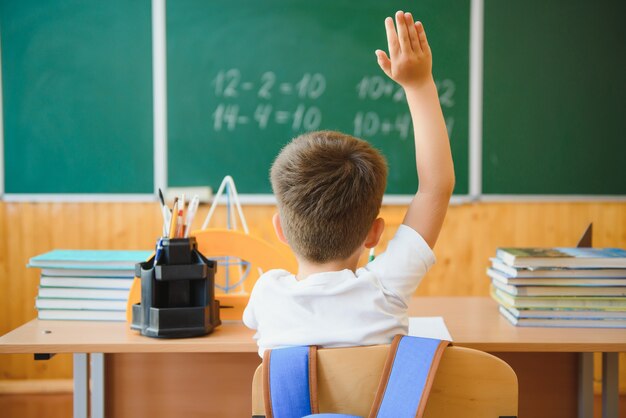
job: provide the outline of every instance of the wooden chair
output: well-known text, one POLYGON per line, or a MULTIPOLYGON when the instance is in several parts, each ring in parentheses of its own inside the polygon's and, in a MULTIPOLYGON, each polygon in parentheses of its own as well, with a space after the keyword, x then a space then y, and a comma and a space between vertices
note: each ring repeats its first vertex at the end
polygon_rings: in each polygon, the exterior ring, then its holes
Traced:
MULTIPOLYGON (((295 258, 287 246, 276 246, 256 237, 236 230, 220 229, 193 230, 190 235, 195 236, 198 246, 198 250, 207 257, 218 257, 231 256, 240 258, 251 263, 252 267, 252 274, 244 284, 244 294, 216 294, 216 299, 220 300, 220 305, 232 307, 228 309, 222 309, 220 315, 222 319, 228 319, 240 320, 251 291, 258 276, 255 272, 257 268, 267 271, 272 269, 281 268, 291 271, 297 271, 297 264, 295 258)), ((127 321, 131 323, 132 315, 132 305, 141 302, 141 282, 140 278, 135 278, 130 289, 127 307, 127 321)))
MULTIPOLYGON (((518 386, 516 374, 510 366, 499 358, 484 352, 467 348, 451 346, 446 348, 435 377, 424 415, 425 418, 447 418, 451 417, 484 418, 513 417, 517 415, 518 403, 518 386)), ((367 417, 377 390, 389 345, 327 349, 318 349, 317 366, 319 411, 329 413, 341 413, 367 417)), ((254 375, 252 385, 252 416, 264 416, 262 365, 260 365, 254 375)))

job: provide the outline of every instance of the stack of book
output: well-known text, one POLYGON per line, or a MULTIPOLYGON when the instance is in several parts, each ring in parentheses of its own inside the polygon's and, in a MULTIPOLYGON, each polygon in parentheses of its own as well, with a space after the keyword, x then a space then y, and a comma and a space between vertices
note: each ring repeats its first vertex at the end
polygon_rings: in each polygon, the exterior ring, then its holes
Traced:
POLYGON ((572 248, 499 248, 486 273, 492 279, 491 295, 498 303, 501 314, 517 326, 626 328, 626 251, 622 249, 572 248))
POLYGON ((42 268, 38 295, 35 304, 38 311, 38 319, 63 320, 91 320, 124 321, 129 290, 133 281, 135 264, 147 260, 152 254, 148 251, 77 250, 55 250, 30 259, 28 267, 42 268))

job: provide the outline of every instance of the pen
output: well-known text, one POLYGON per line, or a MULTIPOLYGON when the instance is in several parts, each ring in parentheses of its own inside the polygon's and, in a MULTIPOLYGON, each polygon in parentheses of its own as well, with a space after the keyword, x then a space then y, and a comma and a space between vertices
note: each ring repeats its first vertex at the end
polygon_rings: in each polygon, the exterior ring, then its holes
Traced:
POLYGON ((160 238, 157 244, 154 260, 153 267, 156 267, 162 253, 163 249, 163 244, 162 246, 163 241, 163 238, 160 238))
POLYGON ((165 235, 164 233, 164 237, 168 237, 168 234, 170 227, 172 216, 171 210, 166 206, 165 210, 166 226, 164 229, 165 235))
POLYGON ((191 225, 195 217, 199 204, 199 196, 195 195, 190 202, 187 210, 187 214, 184 229, 184 237, 187 238, 191 229, 191 225))
POLYGON ((175 238, 183 238, 184 218, 184 214, 183 216, 185 205, 185 197, 183 193, 179 201, 178 210, 173 213, 173 216, 177 217, 177 223, 175 231, 175 238))
POLYGON ((178 218, 176 214, 178 210, 178 198, 175 198, 173 206, 172 213, 169 230, 169 238, 176 238, 177 224, 178 218))
MULTIPOLYGON (((185 193, 181 194, 182 205, 183 206, 179 205, 179 210, 181 210, 183 215, 183 221, 185 218, 186 208, 186 204, 185 193)), ((184 227, 184 223, 183 225, 178 226, 180 227, 184 227)))
POLYGON ((168 233, 169 227, 169 222, 171 214, 169 213, 169 209, 165 204, 163 194, 161 189, 159 187, 159 197, 161 206, 161 210, 163 218, 163 231, 162 236, 166 237, 168 233))
POLYGON ((162 207, 165 207, 165 204, 163 194, 161 188, 158 189, 160 202, 162 207))

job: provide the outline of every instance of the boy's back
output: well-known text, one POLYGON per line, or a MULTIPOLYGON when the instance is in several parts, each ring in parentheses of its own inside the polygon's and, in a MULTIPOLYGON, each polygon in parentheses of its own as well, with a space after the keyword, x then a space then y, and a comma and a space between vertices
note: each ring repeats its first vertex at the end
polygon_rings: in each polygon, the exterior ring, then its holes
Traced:
POLYGON ((411 15, 398 12, 396 16, 397 32, 390 17, 385 22, 391 58, 380 50, 376 51, 379 64, 385 73, 404 87, 413 120, 418 172, 420 187, 408 210, 403 223, 383 254, 363 268, 357 269, 357 263, 364 249, 376 247, 384 228, 384 221, 378 217, 386 182, 387 167, 382 156, 366 142, 347 135, 328 131, 309 133, 295 139, 281 151, 271 170, 272 187, 277 198, 279 213, 274 216, 274 225, 279 238, 294 249, 299 266, 297 275, 279 269, 271 271, 259 278, 244 314, 244 323, 256 331, 260 354, 267 348, 298 345, 317 345, 328 347, 389 343, 395 334, 406 334, 408 330, 407 306, 409 300, 423 276, 434 262, 432 250, 443 222, 454 183, 454 174, 448 138, 431 71, 432 65, 430 50, 422 24, 414 23, 411 15))
POLYGON ((435 261, 433 253, 422 237, 409 227, 401 225, 385 252, 364 267, 354 272, 348 269, 310 274, 305 280, 298 281, 295 275, 283 270, 273 270, 263 275, 255 285, 243 318, 245 325, 258 331, 256 336, 260 355, 268 348, 299 345, 316 345, 327 347, 386 344, 396 335, 408 333, 408 320, 406 312, 409 299, 425 273, 435 261))

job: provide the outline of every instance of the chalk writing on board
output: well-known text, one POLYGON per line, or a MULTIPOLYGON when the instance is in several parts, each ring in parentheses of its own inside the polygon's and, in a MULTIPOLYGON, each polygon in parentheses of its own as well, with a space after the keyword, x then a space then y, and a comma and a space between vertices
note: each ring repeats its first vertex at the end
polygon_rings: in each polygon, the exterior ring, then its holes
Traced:
POLYGON ((319 107, 297 102, 293 108, 278 107, 270 102, 276 95, 289 96, 302 100, 315 100, 320 98, 326 90, 326 77, 320 73, 304 73, 296 82, 287 82, 278 80, 275 72, 265 70, 257 80, 245 80, 240 70, 236 68, 219 70, 212 82, 215 88, 214 92, 215 96, 225 101, 218 103, 212 114, 213 126, 214 131, 233 131, 239 126, 254 124, 261 130, 267 129, 270 124, 290 126, 293 131, 303 130, 308 131, 319 129, 322 122, 322 112, 319 107), (242 114, 239 104, 226 102, 242 96, 247 93, 255 93, 259 101, 252 115, 242 114))
POLYGON ((394 101, 398 102, 404 100, 404 92, 400 86, 388 78, 384 78, 381 76, 365 76, 356 84, 357 95, 360 100, 366 99, 377 100, 381 98, 390 98, 394 101))
POLYGON ((240 113, 240 106, 237 104, 229 104, 219 103, 212 115, 213 121, 213 128, 216 132, 221 130, 233 131, 239 126, 251 124, 256 124, 260 131, 267 128, 270 123, 278 125, 289 125, 293 131, 301 131, 299 130, 311 131, 319 129, 322 121, 322 112, 317 106, 308 106, 301 103, 294 109, 275 108, 270 104, 258 104, 252 117, 240 113))
POLYGON ((324 75, 319 73, 304 73, 300 79, 294 83, 283 82, 277 83, 277 77, 274 71, 267 71, 262 74, 259 80, 255 81, 243 81, 241 71, 235 67, 227 70, 219 70, 212 83, 215 87, 214 93, 217 97, 232 98, 239 97, 241 92, 256 90, 257 98, 270 100, 277 92, 283 95, 293 95, 302 99, 317 99, 325 92, 326 86, 326 79, 324 75))
MULTIPOLYGON (((353 119, 354 135, 358 137, 368 138, 380 135, 396 135, 402 140, 409 138, 411 129, 411 119, 408 113, 389 118, 380 116, 376 111, 358 111, 353 119)), ((374 75, 376 76, 365 76, 355 85, 358 99, 366 101, 390 100, 394 102, 405 101, 404 90, 397 84, 386 77, 374 75)), ((454 97, 456 86, 452 79, 444 79, 435 81, 442 109, 451 108, 455 105, 454 97)), ((448 115, 445 119, 448 135, 452 136, 454 124, 454 117, 448 115)))
POLYGON ((447 79, 442 80, 437 80, 435 83, 438 90, 439 97, 441 106, 449 108, 453 107, 455 103, 454 98, 454 94, 456 90, 456 86, 453 80, 447 79))
POLYGON ((408 138, 411 121, 410 115, 407 113, 396 116, 395 119, 391 118, 381 118, 376 112, 370 111, 368 112, 357 112, 354 121, 354 135, 358 137, 372 137, 380 134, 385 135, 396 134, 402 139, 408 138))
MULTIPOLYGON (((234 131, 240 126, 253 125, 260 130, 265 130, 272 126, 288 126, 293 131, 311 131, 322 128, 323 110, 314 103, 325 93, 327 85, 326 77, 322 73, 312 72, 304 73, 294 81, 280 80, 274 71, 265 71, 255 79, 247 79, 238 68, 220 69, 212 81, 215 96, 220 99, 212 113, 213 131, 234 131), (251 95, 259 100, 252 114, 242 111, 237 99, 251 95), (271 101, 279 96, 294 97, 295 103, 291 106, 271 101)), ((397 137, 403 141, 411 136, 411 118, 408 112, 390 116, 366 109, 366 103, 380 101, 405 102, 404 90, 397 84, 384 76, 374 75, 364 75, 355 86, 356 96, 364 106, 355 112, 352 122, 353 126, 352 134, 358 137, 369 138, 379 135, 397 137)), ((436 84, 441 105, 445 109, 454 107, 456 85, 452 79, 437 80, 436 84)), ((448 116, 445 121, 450 137, 454 124, 454 117, 448 116)))
MULTIPOLYGON (((390 79, 379 76, 364 76, 356 85, 357 97, 362 100, 369 99, 374 100, 378 100, 382 98, 389 98, 396 102, 403 101, 405 97, 404 92, 401 87, 390 79)), ((454 95, 456 87, 454 81, 449 79, 445 79, 436 81, 441 106, 450 108, 454 106, 454 95)))

